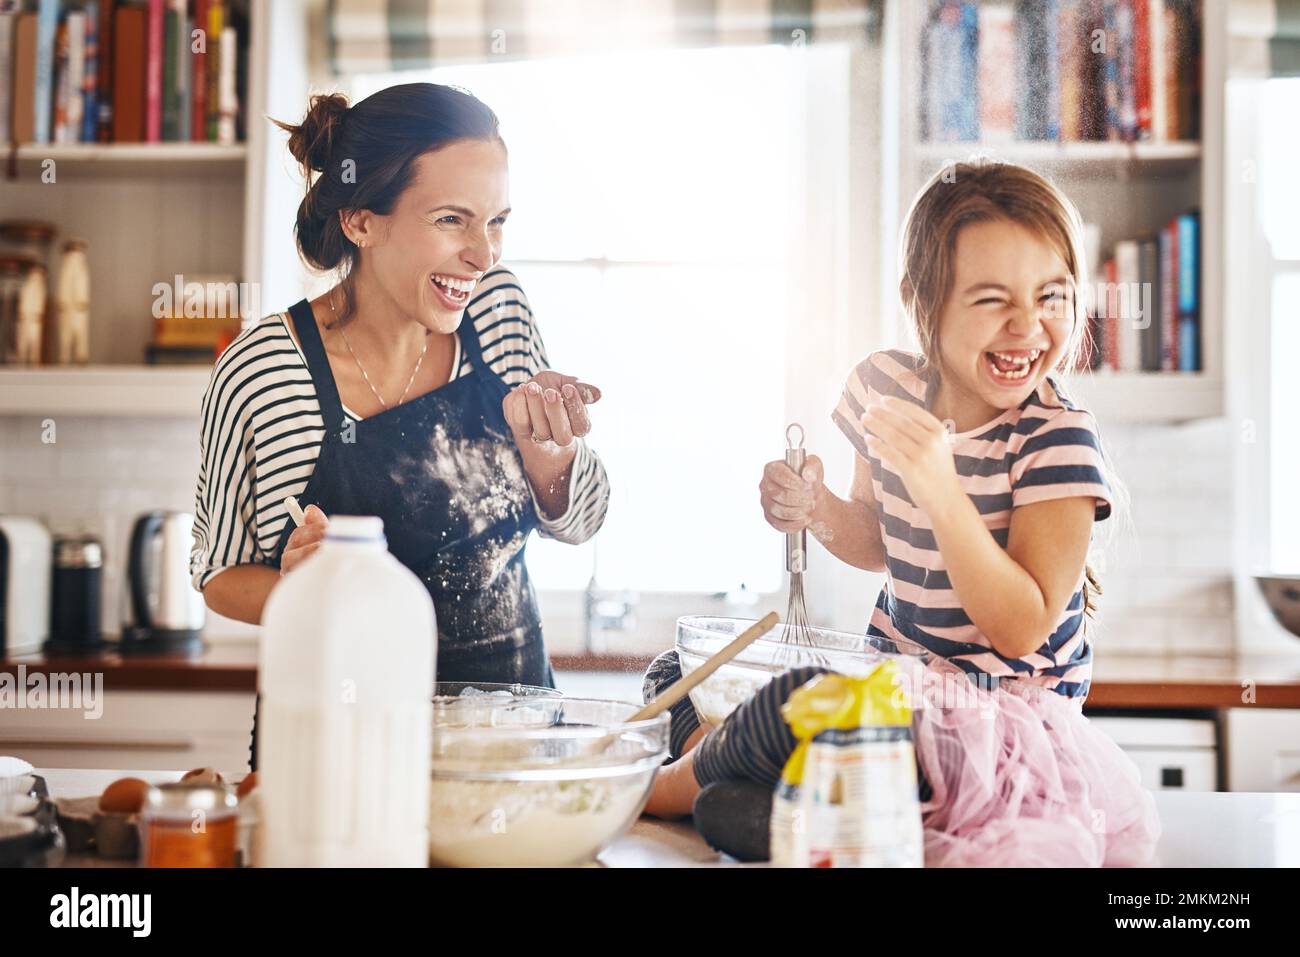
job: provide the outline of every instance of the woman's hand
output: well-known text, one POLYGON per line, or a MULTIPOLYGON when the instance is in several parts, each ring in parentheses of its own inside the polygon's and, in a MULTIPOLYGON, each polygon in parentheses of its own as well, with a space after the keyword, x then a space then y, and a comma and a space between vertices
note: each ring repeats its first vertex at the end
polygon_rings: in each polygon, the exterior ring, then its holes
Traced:
POLYGON ((328 527, 328 519, 321 509, 313 504, 307 507, 304 513, 304 523, 291 533, 281 557, 280 572, 282 577, 319 549, 328 527))
POLYGON ((913 403, 889 395, 869 402, 861 419, 862 424, 876 439, 876 450, 883 462, 899 474, 909 495, 917 506, 931 514, 964 494, 957 475, 950 442, 950 434, 943 424, 928 411, 913 403))
POLYGON ((772 527, 783 533, 796 533, 812 527, 816 536, 818 529, 819 509, 826 497, 823 464, 816 455, 808 455, 801 474, 797 474, 783 459, 767 463, 759 485, 760 499, 765 518, 772 527))
POLYGON ((574 439, 588 435, 592 424, 586 407, 600 400, 600 390, 573 377, 546 370, 532 377, 529 381, 512 389, 503 400, 503 412, 518 445, 523 451, 528 446, 552 443, 567 450, 573 443, 574 439))

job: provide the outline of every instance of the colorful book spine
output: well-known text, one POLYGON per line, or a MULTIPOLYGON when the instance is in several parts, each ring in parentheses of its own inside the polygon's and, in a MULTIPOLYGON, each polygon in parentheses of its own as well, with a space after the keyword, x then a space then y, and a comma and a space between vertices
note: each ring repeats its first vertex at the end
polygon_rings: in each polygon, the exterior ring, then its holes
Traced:
POLYGON ((86 73, 86 27, 87 17, 85 11, 73 11, 68 13, 66 20, 68 35, 68 87, 64 135, 67 142, 75 143, 79 141, 83 123, 84 98, 83 89, 86 73))
POLYGON ((1161 141, 1167 140, 1167 57, 1168 53, 1165 40, 1164 0, 1147 0, 1147 16, 1149 61, 1150 111, 1150 132, 1152 140, 1161 141))
POLYGON ((13 11, 0 11, 0 144, 7 144, 11 141, 14 68, 13 54, 15 39, 15 29, 17 14, 13 11))
POLYGON ((146 62, 145 83, 145 142, 156 143, 162 141, 163 81, 165 26, 164 0, 149 0, 147 10, 146 62))
POLYGON ((1151 74, 1151 37, 1149 19, 1149 0, 1132 0, 1133 11, 1135 75, 1137 138, 1146 142, 1152 139, 1151 74))
POLYGON ((1140 368, 1144 371, 1159 371, 1161 367, 1160 263, 1158 242, 1155 238, 1143 238, 1138 243, 1139 271, 1141 288, 1139 292, 1140 368))
POLYGON ((224 10, 221 0, 210 0, 207 39, 207 82, 206 105, 206 139, 210 142, 217 142, 220 113, 220 64, 222 53, 220 40, 224 23, 224 10))
POLYGON ((1058 5, 1056 0, 1017 0, 1015 11, 1017 56, 1016 84, 1017 92, 1016 137, 1022 140, 1057 140, 1060 136, 1060 64, 1058 54, 1058 5))
POLYGON ((177 43, 178 59, 176 82, 177 88, 178 110, 177 141, 186 141, 190 139, 192 120, 192 98, 190 94, 190 88, 192 72, 190 36, 193 22, 182 8, 178 21, 178 39, 177 43))
POLYGON ((40 0, 37 13, 36 62, 33 116, 34 123, 33 142, 46 145, 52 141, 52 105, 54 98, 54 66, 56 37, 58 29, 59 0, 40 0))
POLYGON ((1117 290, 1120 308, 1117 337, 1117 368, 1122 372, 1135 372, 1141 370, 1141 334, 1140 325, 1141 283, 1138 246, 1134 240, 1122 240, 1115 245, 1115 258, 1117 266, 1117 290))
POLYGON ((99 43, 99 0, 88 0, 85 9, 85 65, 81 91, 82 103, 82 124, 79 133, 79 141, 89 143, 95 141, 98 111, 97 100, 100 50, 99 43))
POLYGON ((1199 214, 1191 212, 1179 216, 1177 221, 1178 235, 1178 292, 1179 336, 1179 370, 1184 371, 1199 371, 1201 367, 1200 357, 1199 284, 1199 214))
POLYGON ((221 58, 221 69, 219 87, 219 117, 217 142, 223 145, 230 145, 236 142, 238 106, 236 68, 238 60, 237 49, 237 34, 233 27, 228 26, 223 28, 220 39, 221 58))
POLYGON ((193 26, 201 32, 196 46, 192 39, 191 68, 191 123, 189 139, 195 142, 206 142, 207 106, 207 31, 209 5, 208 0, 195 0, 193 26))
POLYGON ((54 77, 54 94, 51 133, 51 140, 56 143, 67 143, 67 107, 69 96, 68 60, 69 56, 68 33, 67 24, 65 20, 58 25, 55 38, 54 77))
POLYGON ((1058 31, 1060 102, 1060 137, 1062 141, 1073 142, 1085 139, 1086 111, 1084 101, 1087 92, 1082 59, 1088 55, 1088 37, 1082 30, 1082 13, 1080 0, 1060 0, 1058 31))
POLYGON ((1106 139, 1113 141, 1121 139, 1121 88, 1119 70, 1118 31, 1118 0, 1104 0, 1103 7, 1105 47, 1101 65, 1102 100, 1104 105, 1104 120, 1106 139))
POLYGON ((1121 140, 1132 143, 1137 137, 1138 122, 1137 109, 1134 21, 1133 12, 1133 0, 1116 0, 1116 21, 1117 31, 1114 39, 1118 52, 1119 119, 1121 140))
POLYGON ((998 142, 1012 139, 1015 132, 1015 30, 1013 10, 1009 2, 985 2, 978 7, 978 122, 980 139, 984 142, 998 142))
POLYGON ((178 48, 180 25, 184 15, 177 12, 175 0, 167 0, 163 14, 161 111, 160 141, 173 142, 179 139, 180 105, 177 94, 179 89, 177 76, 180 60, 178 48))
POLYGON ((1177 273, 1177 230, 1176 221, 1165 226, 1159 233, 1160 277, 1161 290, 1160 299, 1161 331, 1161 371, 1177 371, 1179 367, 1178 292, 1177 273))
POLYGON ((114 74, 114 57, 116 0, 98 0, 99 19, 98 40, 99 55, 96 100, 95 141, 106 143, 112 141, 115 81, 114 74))

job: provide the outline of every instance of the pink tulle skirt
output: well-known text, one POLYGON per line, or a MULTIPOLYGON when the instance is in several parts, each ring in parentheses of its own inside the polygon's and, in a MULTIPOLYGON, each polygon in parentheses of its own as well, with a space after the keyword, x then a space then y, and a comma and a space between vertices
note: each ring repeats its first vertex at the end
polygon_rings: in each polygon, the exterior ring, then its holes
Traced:
POLYGON ((1082 714, 1082 703, 1021 679, 1004 679, 994 688, 975 686, 956 667, 936 656, 925 670, 947 687, 958 681, 965 686, 958 702, 930 694, 913 722, 919 763, 934 793, 922 806, 926 866, 1142 866, 1152 864, 1161 827, 1152 795, 1141 783, 1137 768, 1121 749, 1082 714))

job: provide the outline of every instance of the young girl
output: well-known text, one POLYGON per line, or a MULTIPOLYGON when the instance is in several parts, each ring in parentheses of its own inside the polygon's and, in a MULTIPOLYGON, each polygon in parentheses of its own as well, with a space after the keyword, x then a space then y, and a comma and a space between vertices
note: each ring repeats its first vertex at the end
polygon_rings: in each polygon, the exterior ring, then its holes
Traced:
MULTIPOLYGON (((1068 199, 1045 179, 1017 165, 959 163, 933 178, 914 202, 903 233, 901 299, 921 347, 920 355, 892 350, 871 354, 852 371, 833 418, 857 452, 850 496, 843 500, 824 487, 821 460, 811 455, 800 476, 779 461, 767 464, 760 487, 764 516, 781 533, 807 529, 843 562, 887 574, 866 635, 884 651, 921 650, 931 677, 974 679, 958 706, 931 701, 915 712, 914 727, 928 865, 1112 865, 1149 863, 1159 829, 1153 802, 1131 761, 1082 715, 1093 659, 1090 623, 1095 585, 1085 564, 1094 524, 1109 517, 1114 497, 1093 416, 1072 402, 1055 376, 1074 365, 1086 327, 1080 217, 1068 199)), ((726 781, 729 805, 696 805, 697 823, 737 828, 735 796, 747 794, 759 809, 795 742, 778 713, 784 699, 819 669, 801 668, 780 677, 708 735, 687 706, 674 712, 673 753, 685 758, 665 767, 647 810, 666 816, 690 811, 701 788, 726 781)), ((673 680, 676 661, 662 655, 647 676, 647 693, 673 680)))

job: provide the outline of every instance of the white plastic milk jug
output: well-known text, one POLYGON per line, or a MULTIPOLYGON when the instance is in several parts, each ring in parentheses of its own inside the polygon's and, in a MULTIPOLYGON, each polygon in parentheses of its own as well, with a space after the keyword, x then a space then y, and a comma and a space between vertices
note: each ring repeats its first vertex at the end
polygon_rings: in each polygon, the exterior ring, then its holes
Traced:
POLYGON ((435 613, 430 595, 419 579, 388 552, 381 518, 333 516, 321 548, 275 585, 264 610, 260 655, 259 782, 262 833, 260 865, 276 867, 360 866, 425 866, 431 747, 431 700, 436 650, 435 613))

